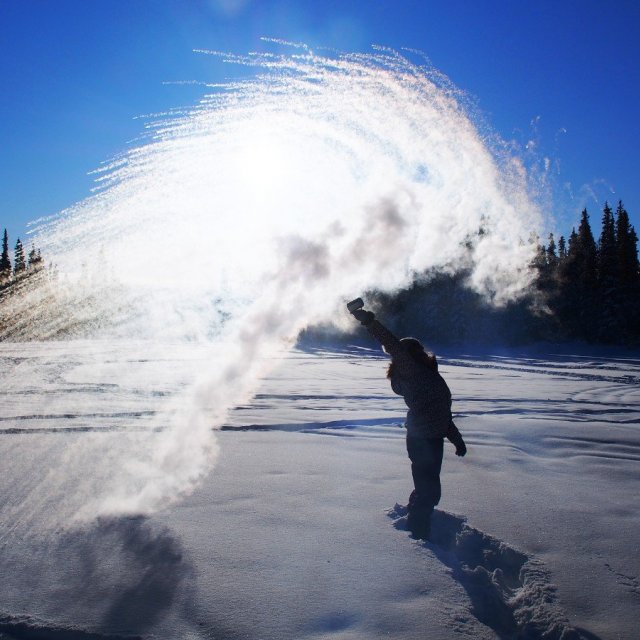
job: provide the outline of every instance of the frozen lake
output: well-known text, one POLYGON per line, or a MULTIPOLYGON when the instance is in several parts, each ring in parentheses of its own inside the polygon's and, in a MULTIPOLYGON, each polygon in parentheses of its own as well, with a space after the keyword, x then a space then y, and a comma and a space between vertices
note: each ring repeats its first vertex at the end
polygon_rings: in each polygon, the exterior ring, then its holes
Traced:
POLYGON ((640 610, 640 358, 555 355, 471 355, 449 352, 440 358, 441 371, 453 391, 455 419, 468 444, 468 456, 458 460, 447 442, 443 470, 443 497, 435 525, 438 544, 416 542, 404 531, 403 510, 412 486, 403 433, 404 404, 387 386, 384 357, 366 349, 295 351, 278 356, 251 400, 242 403, 174 462, 181 467, 200 460, 205 446, 212 468, 198 477, 191 493, 172 500, 155 513, 118 515, 117 499, 132 482, 168 488, 149 462, 165 454, 190 388, 215 363, 216 348, 199 345, 81 341, 0 345, 0 462, 3 468, 0 489, 0 638, 93 638, 112 637, 289 639, 452 638, 635 638, 640 610))

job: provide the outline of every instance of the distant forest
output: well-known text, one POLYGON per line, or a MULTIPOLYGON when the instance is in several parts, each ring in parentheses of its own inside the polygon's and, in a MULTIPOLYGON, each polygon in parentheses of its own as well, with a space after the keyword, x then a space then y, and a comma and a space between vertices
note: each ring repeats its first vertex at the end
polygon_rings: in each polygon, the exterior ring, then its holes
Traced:
POLYGON ((637 248, 638 236, 629 221, 629 216, 620 200, 615 215, 608 203, 604 204, 599 240, 595 240, 587 210, 583 210, 577 230, 573 229, 568 238, 549 235, 546 243, 536 240, 537 250, 532 265, 532 283, 524 297, 501 308, 495 308, 465 286, 468 274, 444 275, 438 272, 419 274, 410 288, 392 296, 373 293, 374 305, 379 308, 394 329, 401 334, 423 336, 436 344, 501 344, 512 345, 545 342, 559 343, 572 341, 640 346, 640 273, 637 248))
POLYGON ((44 262, 40 250, 32 246, 27 256, 22 242, 18 237, 13 252, 13 260, 12 262, 9 246, 9 236, 5 227, 2 242, 2 251, 0 255, 0 304, 5 304, 11 296, 21 290, 28 281, 32 281, 44 268, 44 262))
POLYGON ((45 264, 40 250, 32 246, 27 254, 22 241, 18 238, 12 252, 10 251, 9 236, 5 227, 2 239, 2 250, 0 254, 0 339, 28 339, 29 334, 27 325, 31 323, 35 314, 40 313, 38 309, 29 308, 33 302, 33 298, 27 295, 35 290, 42 291, 44 282, 49 282, 54 269, 45 269, 45 264))
POLYGON ((21 281, 25 277, 40 269, 43 265, 43 259, 39 250, 32 246, 27 257, 23 244, 18 237, 13 254, 14 258, 12 264, 9 247, 9 235, 5 227, 2 242, 2 251, 0 255, 0 289, 6 289, 13 286, 21 281))
MULTIPOLYGON (((629 220, 629 216, 620 200, 615 213, 606 202, 602 214, 599 238, 595 240, 587 210, 583 210, 577 229, 573 229, 568 238, 549 235, 545 243, 535 239, 537 250, 532 265, 532 282, 526 294, 518 301, 496 308, 466 286, 468 273, 458 272, 451 274, 438 271, 416 274, 411 287, 390 295, 374 291, 367 293, 367 300, 391 327, 400 334, 427 338, 432 344, 468 344, 514 345, 541 342, 561 343, 570 341, 640 346, 640 268, 638 258, 638 237, 629 220)), ((0 261, 0 339, 22 340, 34 337, 41 339, 82 335, 93 327, 105 326, 103 320, 92 318, 89 310, 82 319, 68 311, 70 297, 58 293, 57 277, 53 267, 46 268, 40 251, 32 246, 27 256, 19 238, 10 257, 8 233, 5 228, 0 261), (32 331, 42 316, 48 316, 48 326, 56 330, 32 331), (41 295, 27 299, 26 293, 40 291, 41 295), (39 308, 33 309, 32 299, 37 299, 39 308)), ((328 334, 321 328, 306 330, 303 340, 322 338, 328 334)))

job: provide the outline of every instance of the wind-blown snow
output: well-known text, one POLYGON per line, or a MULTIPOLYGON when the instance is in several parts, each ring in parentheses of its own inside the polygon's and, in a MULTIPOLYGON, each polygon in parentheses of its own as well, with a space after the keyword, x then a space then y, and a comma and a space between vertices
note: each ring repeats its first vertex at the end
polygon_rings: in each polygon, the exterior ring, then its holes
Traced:
POLYGON ((459 460, 447 444, 443 472, 443 498, 435 522, 435 544, 413 541, 403 527, 403 508, 412 486, 401 426, 405 409, 384 378, 385 360, 372 351, 299 352, 281 356, 253 400, 236 408, 219 434, 219 464, 191 496, 152 517, 105 518, 75 523, 66 520, 96 494, 96 484, 119 482, 108 474, 96 475, 113 444, 131 441, 143 449, 160 435, 153 417, 190 379, 191 371, 212 354, 198 345, 87 342, 1 344, 0 423, 0 575, 0 633, 10 638, 46 637, 85 640, 103 637, 315 639, 534 638, 634 638, 640 594, 639 540, 640 518, 636 489, 640 461, 639 360, 555 355, 441 356, 441 368, 452 389, 457 421, 469 445, 468 457, 459 460))
MULTIPOLYGON (((216 341, 215 357, 203 358, 183 391, 146 420, 162 434, 141 450, 133 437, 111 445, 108 464, 96 470, 95 495, 78 516, 151 513, 190 492, 215 463, 217 446, 209 426, 223 423, 228 412, 251 397, 276 354, 293 344, 302 329, 320 322, 349 323, 343 303, 369 289, 392 291, 411 283, 415 273, 427 270, 467 271, 470 286, 498 304, 518 296, 530 281, 529 264, 536 247, 527 240, 540 224, 541 215, 530 196, 531 186, 519 158, 497 150, 466 111, 464 95, 436 70, 387 49, 369 54, 320 55, 298 46, 292 55, 216 55, 231 63, 254 67, 258 73, 249 79, 214 87, 198 106, 150 126, 148 138, 104 170, 97 193, 38 228, 35 242, 56 266, 58 292, 68 290, 62 313, 73 331, 79 326, 89 338, 216 341)), ((27 300, 31 338, 64 331, 59 316, 35 298, 27 300)), ((95 357, 96 369, 114 366, 95 357)))

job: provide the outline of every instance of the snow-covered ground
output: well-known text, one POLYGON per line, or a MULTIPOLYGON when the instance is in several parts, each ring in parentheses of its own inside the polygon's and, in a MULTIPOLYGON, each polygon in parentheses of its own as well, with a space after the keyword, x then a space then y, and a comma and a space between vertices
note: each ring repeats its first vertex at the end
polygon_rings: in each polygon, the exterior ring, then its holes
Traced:
POLYGON ((441 358, 441 369, 453 392, 457 422, 468 443, 468 457, 458 460, 447 443, 443 471, 443 498, 434 523, 435 544, 412 540, 404 527, 404 507, 412 486, 402 430, 404 407, 384 378, 386 363, 376 350, 298 351, 283 355, 252 401, 236 409, 215 436, 219 450, 215 466, 191 494, 150 517, 103 517, 71 525, 69 519, 120 473, 113 451, 144 451, 162 434, 154 420, 162 403, 190 383, 193 373, 215 358, 215 351, 196 345, 88 342, 0 344, 0 638, 94 639, 123 637, 312 640, 492 638, 638 638, 640 606, 640 359, 566 356, 468 355, 452 352, 441 358))

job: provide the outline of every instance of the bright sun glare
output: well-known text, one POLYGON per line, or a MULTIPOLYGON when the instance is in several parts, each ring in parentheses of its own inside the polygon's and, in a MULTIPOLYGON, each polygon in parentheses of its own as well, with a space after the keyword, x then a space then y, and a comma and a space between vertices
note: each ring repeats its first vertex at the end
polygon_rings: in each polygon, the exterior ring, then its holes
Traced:
POLYGON ((257 200, 272 199, 280 192, 287 177, 292 169, 282 142, 275 135, 254 129, 248 132, 239 146, 237 154, 233 161, 237 175, 242 176, 243 187, 257 200))

